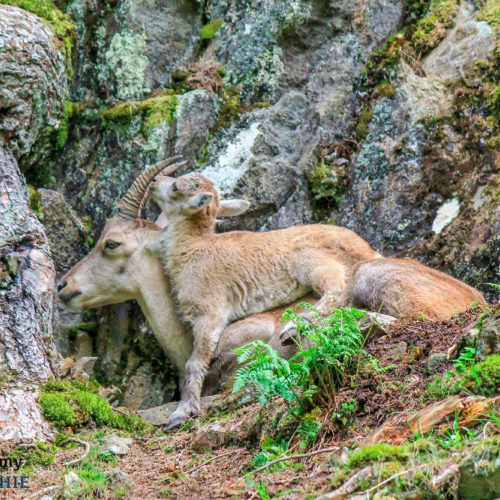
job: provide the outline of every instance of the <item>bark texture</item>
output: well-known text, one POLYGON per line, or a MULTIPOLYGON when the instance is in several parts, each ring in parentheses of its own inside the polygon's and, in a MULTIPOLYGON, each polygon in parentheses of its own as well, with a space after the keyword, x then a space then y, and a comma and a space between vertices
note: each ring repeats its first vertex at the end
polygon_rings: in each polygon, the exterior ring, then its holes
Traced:
POLYGON ((48 244, 41 224, 29 207, 29 193, 12 154, 4 149, 0 150, 0 373, 6 381, 0 399, 0 441, 7 439, 21 440, 47 437, 49 427, 43 421, 40 409, 35 401, 37 385, 54 374, 51 362, 52 351, 50 346, 52 334, 51 322, 53 289, 55 272, 48 244))

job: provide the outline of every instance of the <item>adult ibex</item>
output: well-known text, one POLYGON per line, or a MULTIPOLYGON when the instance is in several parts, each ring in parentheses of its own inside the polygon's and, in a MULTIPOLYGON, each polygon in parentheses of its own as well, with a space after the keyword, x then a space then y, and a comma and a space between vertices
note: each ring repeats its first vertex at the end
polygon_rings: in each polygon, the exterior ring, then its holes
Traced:
POLYGON ((318 225, 298 226, 275 231, 256 233, 238 231, 220 234, 214 233, 214 222, 220 206, 219 194, 212 181, 201 174, 188 174, 178 178, 160 177, 150 187, 150 193, 170 220, 162 236, 163 259, 183 317, 193 328, 194 350, 187 364, 181 402, 168 423, 172 426, 199 412, 199 398, 204 376, 222 332, 230 321, 286 303, 312 290, 321 297, 316 306, 320 314, 328 314, 333 306, 355 302, 377 311, 384 303, 388 312, 399 316, 421 314, 432 319, 441 319, 468 308, 472 301, 485 302, 479 292, 443 274, 410 260, 384 259, 356 234, 344 228, 318 225), (449 299, 440 295, 449 292, 449 299))
MULTIPOLYGON (((176 313, 173 298, 158 255, 152 250, 163 228, 148 221, 139 219, 142 206, 149 182, 157 173, 176 159, 172 158, 151 167, 138 178, 118 205, 117 215, 108 219, 95 248, 63 277, 59 286, 59 297, 66 306, 75 310, 102 306, 134 299, 138 302, 159 344, 183 378, 186 363, 193 350, 192 335, 187 331, 176 313)), ((204 390, 204 394, 213 394, 230 374, 235 358, 234 349, 257 339, 268 342, 285 357, 292 355, 292 349, 279 344, 280 320, 283 310, 276 310, 269 313, 254 315, 232 324, 222 333, 220 342, 211 362, 211 367, 204 390)), ((236 215, 247 209, 248 203, 241 200, 227 200, 222 202, 218 215, 236 215)), ((171 166, 167 172, 172 173, 183 164, 178 163, 171 166)))

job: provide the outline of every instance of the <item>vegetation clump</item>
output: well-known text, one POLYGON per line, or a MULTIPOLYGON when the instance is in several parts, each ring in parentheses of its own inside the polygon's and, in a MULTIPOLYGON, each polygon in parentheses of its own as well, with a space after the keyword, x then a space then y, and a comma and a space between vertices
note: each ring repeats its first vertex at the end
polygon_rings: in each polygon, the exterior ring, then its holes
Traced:
POLYGON ((321 160, 313 169, 309 178, 309 183, 311 191, 317 201, 323 200, 327 200, 337 207, 340 205, 345 188, 345 177, 344 172, 337 169, 333 166, 328 165, 321 160))
POLYGON ((373 113, 371 108, 365 108, 358 117, 357 123, 355 129, 357 140, 361 141, 366 138, 369 133, 369 125, 371 121, 373 113))
POLYGON ((208 40, 213 39, 220 28, 223 22, 222 18, 216 18, 215 20, 210 23, 203 26, 201 30, 200 35, 201 40, 208 40))
POLYGON ((283 320, 290 320, 297 328, 297 338, 292 340, 297 343, 298 353, 289 360, 281 358, 273 348, 261 341, 255 341, 237 350, 238 361, 246 364, 238 370, 234 381, 233 392, 249 385, 254 389, 260 404, 265 405, 277 396, 281 397, 287 406, 288 412, 298 423, 296 433, 300 438, 300 444, 303 449, 313 443, 321 427, 321 422, 317 421, 314 409, 320 405, 335 404, 337 391, 344 384, 356 365, 360 355, 365 352, 361 349, 363 338, 357 321, 365 314, 355 309, 346 308, 335 310, 326 318, 321 318, 317 312, 310 304, 301 303, 297 306, 314 311, 316 325, 305 321, 302 317, 291 309, 287 309, 283 316, 283 320))
POLYGON ((496 29, 500 28, 500 0, 488 0, 477 14, 476 19, 482 21, 480 20, 487 22, 491 27, 496 29))
POLYGON ((152 129, 163 123, 169 126, 172 121, 178 104, 178 98, 172 91, 168 91, 163 95, 158 96, 139 102, 126 102, 104 110, 100 111, 100 115, 105 124, 109 125, 126 126, 137 116, 141 116, 143 120, 142 124, 144 129, 152 129))
POLYGON ((83 382, 54 380, 46 383, 42 388, 42 393, 39 399, 44 417, 57 427, 63 429, 69 427, 76 428, 81 427, 91 421, 97 425, 117 428, 137 432, 143 431, 146 427, 139 417, 125 415, 115 412, 107 400, 97 394, 99 386, 93 382, 83 382))
POLYGON ((454 20, 459 8, 459 2, 456 0, 438 0, 433 2, 431 13, 418 21, 417 25, 412 37, 412 43, 416 50, 421 53, 429 51, 436 46, 444 37, 447 29, 451 28, 454 24, 454 20))
POLYGON ((355 466, 363 464, 370 464, 374 462, 380 462, 388 460, 406 460, 410 455, 411 450, 409 446, 399 446, 382 443, 367 446, 355 450, 349 459, 348 466, 355 466))

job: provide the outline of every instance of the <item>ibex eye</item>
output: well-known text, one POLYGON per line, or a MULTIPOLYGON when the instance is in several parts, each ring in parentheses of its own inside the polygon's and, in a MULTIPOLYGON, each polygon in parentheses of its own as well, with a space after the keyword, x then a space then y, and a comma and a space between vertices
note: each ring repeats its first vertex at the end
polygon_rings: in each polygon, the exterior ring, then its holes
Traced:
POLYGON ((173 192, 177 192, 179 190, 178 187, 177 182, 174 182, 172 186, 172 190, 173 192))
POLYGON ((114 249, 121 245, 121 243, 116 241, 108 240, 105 245, 106 248, 110 249, 114 249))

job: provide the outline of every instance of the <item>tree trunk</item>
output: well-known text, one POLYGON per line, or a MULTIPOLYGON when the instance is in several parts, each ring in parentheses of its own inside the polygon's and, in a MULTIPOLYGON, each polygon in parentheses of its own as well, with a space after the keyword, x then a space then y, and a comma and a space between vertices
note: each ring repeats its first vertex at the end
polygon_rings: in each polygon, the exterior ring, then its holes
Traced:
POLYGON ((0 440, 16 440, 43 439, 50 435, 49 425, 43 421, 40 408, 36 401, 38 394, 38 385, 54 374, 51 325, 52 301, 55 274, 48 244, 41 223, 29 208, 29 194, 14 157, 4 149, 0 148, 0 385, 2 389, 0 396, 0 440))

